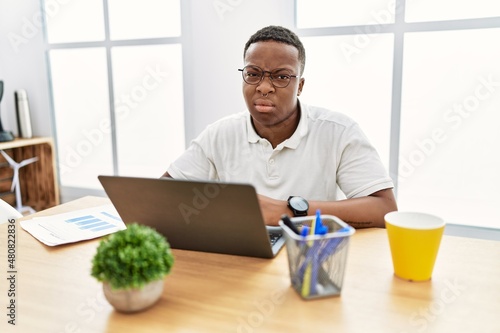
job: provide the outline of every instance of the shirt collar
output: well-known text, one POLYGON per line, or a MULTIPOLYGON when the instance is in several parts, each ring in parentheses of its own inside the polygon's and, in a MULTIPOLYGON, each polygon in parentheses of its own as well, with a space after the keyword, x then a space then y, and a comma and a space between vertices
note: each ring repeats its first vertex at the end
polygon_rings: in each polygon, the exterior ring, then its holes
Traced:
POLYGON ((247 132, 248 142, 251 143, 258 143, 261 138, 256 132, 253 126, 250 113, 248 111, 247 116, 247 132))
POLYGON ((307 135, 308 131, 308 109, 306 105, 301 103, 299 99, 300 119, 297 128, 290 138, 284 141, 281 145, 288 148, 295 149, 299 146, 301 139, 307 135))

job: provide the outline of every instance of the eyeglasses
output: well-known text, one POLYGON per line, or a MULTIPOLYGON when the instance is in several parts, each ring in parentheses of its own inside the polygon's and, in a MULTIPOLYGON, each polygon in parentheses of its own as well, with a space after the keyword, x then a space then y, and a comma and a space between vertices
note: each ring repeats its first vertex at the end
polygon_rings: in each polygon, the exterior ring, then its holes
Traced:
POLYGON ((288 86, 292 78, 297 78, 298 76, 293 74, 287 69, 282 68, 271 71, 265 71, 257 66, 253 66, 249 65, 237 70, 242 72, 242 76, 244 81, 248 84, 253 85, 257 85, 261 83, 264 78, 266 73, 268 73, 272 83, 274 87, 279 88, 284 88, 288 86))

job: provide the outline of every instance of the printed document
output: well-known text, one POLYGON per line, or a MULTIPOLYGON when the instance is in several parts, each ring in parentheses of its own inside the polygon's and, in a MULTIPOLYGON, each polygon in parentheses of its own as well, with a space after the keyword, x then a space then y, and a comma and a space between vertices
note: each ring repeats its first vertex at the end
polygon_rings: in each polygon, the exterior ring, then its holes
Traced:
POLYGON ((43 217, 35 217, 29 220, 20 221, 21 227, 43 243, 49 246, 53 246, 81 241, 96 238, 126 229, 125 225, 122 221, 112 204, 107 204, 101 206, 49 216, 43 217))

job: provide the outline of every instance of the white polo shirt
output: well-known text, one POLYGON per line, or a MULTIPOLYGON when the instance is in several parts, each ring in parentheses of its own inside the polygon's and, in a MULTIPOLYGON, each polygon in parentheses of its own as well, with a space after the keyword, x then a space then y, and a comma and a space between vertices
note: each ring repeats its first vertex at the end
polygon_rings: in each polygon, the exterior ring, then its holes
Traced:
POLYGON ((175 179, 213 180, 217 181, 251 183, 258 193, 277 199, 285 200, 291 195, 301 196, 309 200, 327 201, 338 200, 338 188, 349 198, 366 196, 380 190, 393 187, 392 181, 388 175, 374 147, 370 144, 357 123, 345 115, 325 109, 301 104, 301 117, 298 127, 293 135, 273 149, 269 141, 259 136, 252 126, 250 114, 246 111, 225 117, 210 125, 194 140, 189 147, 168 169, 168 173, 175 179))

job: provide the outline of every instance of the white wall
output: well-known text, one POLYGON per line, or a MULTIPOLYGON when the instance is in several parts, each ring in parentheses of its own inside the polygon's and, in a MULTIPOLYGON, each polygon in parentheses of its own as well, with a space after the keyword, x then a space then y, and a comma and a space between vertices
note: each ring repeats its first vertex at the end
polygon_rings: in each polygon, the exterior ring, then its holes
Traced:
POLYGON ((0 80, 4 80, 4 95, 0 106, 2 121, 5 130, 14 132, 17 136, 17 126, 14 99, 14 90, 25 89, 28 95, 30 105, 33 131, 34 136, 52 136, 52 126, 46 64, 44 50, 44 37, 39 22, 41 12, 39 0, 26 0, 20 1, 0 0, 0 50, 0 80))

